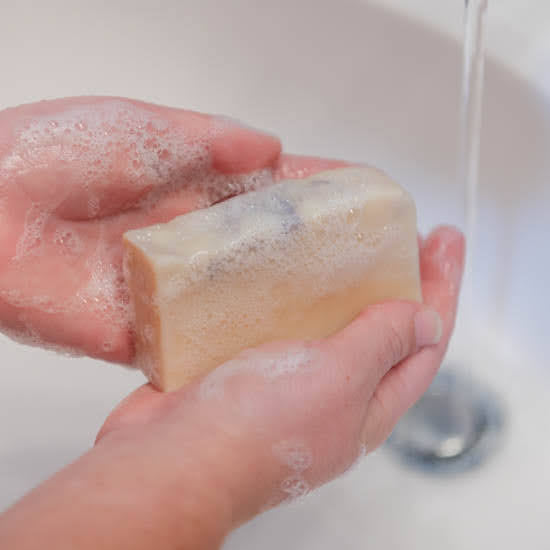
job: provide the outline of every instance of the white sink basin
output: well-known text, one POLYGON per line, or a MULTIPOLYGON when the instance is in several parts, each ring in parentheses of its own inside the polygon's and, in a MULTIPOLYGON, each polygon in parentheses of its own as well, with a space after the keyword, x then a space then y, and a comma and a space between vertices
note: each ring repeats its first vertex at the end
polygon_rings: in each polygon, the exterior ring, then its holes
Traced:
MULTIPOLYGON (((53 0, 28 7, 24 1, 2 8, 0 42, 3 81, 11 85, 0 90, 0 108, 41 98, 94 93, 122 95, 205 111, 227 113, 282 136, 287 151, 367 161, 385 169, 416 196, 422 230, 441 222, 462 223, 462 192, 454 178, 460 63, 460 46, 451 36, 399 14, 399 1, 390 1, 397 11, 385 11, 374 3, 341 0, 327 1, 294 0, 168 1, 160 3, 142 0, 101 3, 53 0)), ((225 549, 415 549, 548 548, 546 495, 550 489, 550 444, 548 434, 550 371, 546 357, 547 313, 550 309, 550 256, 548 252, 550 189, 550 106, 536 80, 520 80, 513 65, 494 61, 488 62, 482 142, 480 225, 476 254, 476 323, 479 340, 473 372, 501 395, 507 407, 507 426, 498 452, 479 469, 460 476, 441 478, 406 470, 384 449, 367 458, 357 470, 321 489, 300 504, 268 513, 231 535, 225 549)), ((144 381, 141 374, 87 359, 69 359, 16 345, 4 339, 0 341, 2 385, 0 391, 0 510, 89 447, 101 422, 118 400, 144 381)), ((448 359, 461 362, 472 345, 463 345, 459 330, 448 359)))

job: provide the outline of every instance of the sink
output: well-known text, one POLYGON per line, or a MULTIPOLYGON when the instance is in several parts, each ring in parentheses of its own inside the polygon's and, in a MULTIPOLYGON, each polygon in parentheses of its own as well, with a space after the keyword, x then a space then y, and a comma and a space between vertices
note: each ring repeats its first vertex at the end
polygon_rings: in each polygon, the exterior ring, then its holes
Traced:
MULTIPOLYGON (((170 1, 159 3, 142 0, 93 3, 73 0, 52 0, 44 4, 20 2, 1 8, 5 28, 0 36, 0 57, 5 85, 0 92, 0 107, 57 96, 91 94, 122 95, 199 110, 229 114, 282 136, 287 151, 365 161, 382 167, 416 196, 421 230, 442 222, 463 225, 462 190, 454 179, 461 54, 455 31, 460 30, 461 2, 449 9, 445 25, 411 15, 409 1, 292 0, 170 1)), ((527 74, 498 50, 508 27, 490 27, 500 38, 488 60, 482 138, 478 240, 475 251, 475 311, 472 319, 461 319, 446 362, 468 370, 499 396, 506 409, 506 426, 496 452, 477 469, 451 476, 436 476, 406 468, 384 447, 365 459, 355 470, 310 495, 306 500, 265 514, 231 534, 224 549, 415 549, 548 548, 546 496, 550 489, 550 443, 548 433, 550 374, 545 344, 549 306, 550 255, 548 251, 550 188, 550 107, 547 88, 534 69, 527 74), (474 325, 478 340, 473 344, 466 339, 464 325, 474 325)), ((70 359, 0 339, 2 385, 0 389, 0 510, 89 448, 102 421, 115 404, 145 380, 138 372, 88 359, 70 359)), ((539 24, 536 38, 541 53, 539 24)))

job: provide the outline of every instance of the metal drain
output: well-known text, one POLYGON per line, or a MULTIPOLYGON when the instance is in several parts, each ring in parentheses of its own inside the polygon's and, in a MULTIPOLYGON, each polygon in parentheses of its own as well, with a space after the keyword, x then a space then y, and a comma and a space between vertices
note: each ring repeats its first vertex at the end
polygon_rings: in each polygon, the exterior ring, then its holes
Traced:
POLYGON ((456 372, 445 370, 438 375, 426 393, 398 424, 389 439, 387 445, 405 464, 431 472, 446 474, 458 473, 472 469, 485 461, 497 448, 504 425, 504 408, 499 398, 492 392, 456 372))

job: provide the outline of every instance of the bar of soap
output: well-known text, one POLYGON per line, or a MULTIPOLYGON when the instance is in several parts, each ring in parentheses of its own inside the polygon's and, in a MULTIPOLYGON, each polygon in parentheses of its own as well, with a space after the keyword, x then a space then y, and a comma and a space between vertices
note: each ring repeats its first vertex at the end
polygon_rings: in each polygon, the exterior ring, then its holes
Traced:
POLYGON ((137 361, 155 387, 165 391, 174 390, 213 369, 245 349, 270 341, 286 339, 314 339, 334 333, 346 325, 369 304, 390 299, 421 300, 415 204, 410 195, 375 168, 361 167, 326 171, 304 180, 287 180, 265 189, 238 196, 210 207, 180 216, 167 223, 127 232, 124 236, 125 272, 135 310, 137 361))

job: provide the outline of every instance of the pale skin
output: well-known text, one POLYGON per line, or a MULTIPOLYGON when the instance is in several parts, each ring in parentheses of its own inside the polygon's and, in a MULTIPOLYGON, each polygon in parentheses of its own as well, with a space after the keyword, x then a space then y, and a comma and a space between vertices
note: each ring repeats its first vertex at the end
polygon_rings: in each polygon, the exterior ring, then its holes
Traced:
MULTIPOLYGON (((343 331, 316 342, 277 342, 245 353, 239 361, 220 367, 222 383, 212 395, 204 391, 214 379, 199 380, 178 391, 164 394, 145 384, 117 406, 103 425, 91 450, 20 500, 0 517, 0 547, 24 549, 217 549, 231 530, 270 507, 329 481, 347 469, 361 455, 382 444, 399 418, 425 391, 439 368, 453 328, 463 266, 464 239, 456 229, 441 226, 419 243, 424 304, 393 302, 369 307, 343 331), (282 361, 287 355, 305 357, 294 371, 267 378, 260 367, 267 360, 282 361)), ((207 115, 111 98, 74 98, 23 106, 0 113, 0 320, 7 332, 30 332, 37 343, 63 346, 110 361, 132 364, 132 330, 123 306, 127 299, 122 278, 120 236, 128 229, 160 222, 244 190, 236 174, 262 173, 274 178, 301 177, 345 163, 284 155, 278 138, 207 115), (141 137, 116 126, 120 112, 143 130, 141 137), (141 139, 145 145, 137 150, 131 144, 141 139)))

